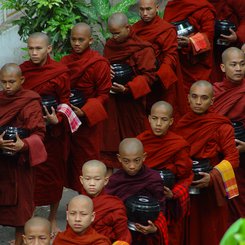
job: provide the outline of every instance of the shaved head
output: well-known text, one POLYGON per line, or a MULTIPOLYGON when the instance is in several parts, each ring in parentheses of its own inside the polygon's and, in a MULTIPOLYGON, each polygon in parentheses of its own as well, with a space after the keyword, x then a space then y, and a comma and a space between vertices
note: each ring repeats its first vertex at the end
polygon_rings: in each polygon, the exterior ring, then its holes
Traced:
POLYGON ((71 32, 73 32, 77 31, 82 32, 89 37, 91 37, 92 34, 91 27, 87 24, 83 22, 81 22, 76 24, 75 24, 72 29, 71 32))
POLYGON ((127 25, 128 25, 128 19, 126 15, 122 13, 115 13, 111 15, 108 20, 108 26, 110 27, 114 26, 113 27, 117 26, 115 27, 123 27, 127 25))
POLYGON ((75 204, 80 204, 82 206, 86 206, 90 212, 93 212, 93 203, 91 199, 92 198, 87 197, 89 196, 81 195, 79 195, 74 197, 69 201, 68 208, 68 212, 70 208, 73 204, 77 203, 75 204))
POLYGON ((28 39, 28 41, 31 39, 40 39, 45 40, 46 45, 50 45, 51 41, 50 43, 50 39, 48 35, 42 32, 36 32, 32 34, 31 34, 28 39))
POLYGON ((154 3, 157 7, 159 4, 159 0, 138 0, 137 3, 140 4, 143 2, 154 3))
POLYGON ((85 171, 89 168, 99 168, 101 172, 102 175, 105 176, 106 176, 107 172, 107 168, 105 164, 103 162, 96 160, 89 160, 91 161, 87 161, 86 164, 85 162, 82 168, 82 173, 84 174, 85 171))
POLYGON ((144 150, 142 142, 136 138, 125 138, 124 141, 123 139, 119 145, 119 154, 123 153, 127 153, 132 151, 136 151, 142 154, 144 153, 144 150))
POLYGON ((51 234, 51 226, 50 222, 46 219, 42 217, 34 217, 30 219, 25 223, 24 230, 25 234, 27 234, 31 228, 33 229, 35 227, 42 227, 46 229, 49 234, 51 234))
POLYGON ((167 110, 169 114, 169 117, 172 117, 173 112, 173 108, 172 105, 165 101, 159 101, 155 103, 154 103, 151 108, 151 115, 156 109, 161 108, 163 108, 167 110))
POLYGON ((241 55, 241 57, 244 57, 245 54, 244 53, 241 49, 234 47, 229 47, 231 48, 227 48, 222 54, 222 63, 224 64, 228 61, 230 60, 231 56, 231 55, 235 53, 236 54, 241 55))
POLYGON ((213 87, 211 83, 205 80, 200 80, 192 84, 191 88, 190 89, 190 95, 194 89, 198 87, 204 87, 208 89, 210 93, 210 95, 212 98, 214 93, 213 91, 213 87))
POLYGON ((1 69, 1 74, 5 73, 6 74, 15 74, 19 76, 22 76, 22 72, 20 68, 17 64, 13 63, 8 63, 4 65, 1 69))

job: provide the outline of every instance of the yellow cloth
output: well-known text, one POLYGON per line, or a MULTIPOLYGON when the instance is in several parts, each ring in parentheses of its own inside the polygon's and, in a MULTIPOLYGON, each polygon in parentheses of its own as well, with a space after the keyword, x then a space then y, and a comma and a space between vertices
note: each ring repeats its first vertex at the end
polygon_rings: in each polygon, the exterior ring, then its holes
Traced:
POLYGON ((219 171, 222 177, 224 184, 226 192, 228 199, 231 199, 239 195, 239 193, 233 168, 229 161, 225 160, 224 160, 214 167, 215 168, 219 171))

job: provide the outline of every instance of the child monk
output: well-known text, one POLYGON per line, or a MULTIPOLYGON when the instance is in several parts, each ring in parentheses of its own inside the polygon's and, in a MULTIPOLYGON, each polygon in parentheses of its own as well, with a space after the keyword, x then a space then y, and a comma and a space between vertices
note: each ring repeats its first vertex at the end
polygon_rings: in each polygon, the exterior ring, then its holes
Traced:
POLYGON ((117 197, 104 193, 104 186, 108 183, 107 170, 105 164, 97 160, 90 160, 83 165, 82 172, 82 176, 80 176, 80 180, 82 184, 85 191, 85 195, 88 195, 93 201, 94 206, 94 210, 96 214, 94 222, 92 223, 92 227, 99 233, 104 235, 110 238, 111 242, 119 240, 131 243, 131 235, 128 229, 127 223, 127 219, 126 210, 124 205, 122 201, 117 197))
POLYGON ((51 226, 50 222, 46 219, 41 217, 33 217, 25 223, 24 230, 23 240, 25 245, 32 245, 36 244, 41 245, 50 245, 51 239, 51 226))
POLYGON ((54 240, 53 245, 71 245, 69 244, 78 245, 82 244, 85 245, 109 245, 111 244, 110 240, 106 237, 97 233, 91 226, 91 224, 95 218, 95 213, 93 210, 93 203, 91 199, 87 196, 83 195, 78 195, 70 200, 68 205, 67 216, 67 222, 68 222, 66 230, 63 232, 59 232, 54 240))
MULTIPOLYGON (((163 192, 163 183, 159 173, 149 168, 145 165, 143 163, 146 157, 142 143, 138 139, 134 138, 126 138, 119 144, 119 153, 117 156, 119 161, 122 165, 122 169, 119 170, 110 177, 108 185, 106 187, 106 192, 109 194, 118 196, 123 202, 129 197, 135 195, 144 195, 152 197, 158 200, 161 206, 163 207, 165 202, 165 198, 163 192)), ((164 216, 161 211, 158 218, 154 223, 149 220, 147 226, 136 224, 137 233, 133 238, 133 244, 160 244, 168 244, 166 221, 164 216)))

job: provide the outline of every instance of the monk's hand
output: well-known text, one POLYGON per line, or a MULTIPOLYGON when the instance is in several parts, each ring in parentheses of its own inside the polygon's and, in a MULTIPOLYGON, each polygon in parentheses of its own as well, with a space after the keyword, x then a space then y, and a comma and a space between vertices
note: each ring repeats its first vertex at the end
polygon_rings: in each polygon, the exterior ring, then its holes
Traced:
POLYGON ((172 199, 173 198, 173 194, 171 190, 172 189, 167 188, 169 187, 164 186, 164 194, 167 199, 172 199))
POLYGON ((148 224, 149 224, 148 226, 144 226, 140 224, 136 223, 135 226, 137 231, 143 233, 145 235, 152 233, 155 233, 157 231, 157 227, 155 225, 152 221, 148 220, 148 224))
POLYGON ((23 148, 24 144, 24 143, 20 138, 17 132, 16 134, 16 141, 15 141, 11 150, 14 152, 18 152, 23 148))
POLYGON ((177 38, 178 46, 183 47, 188 47, 189 43, 190 43, 190 39, 188 37, 182 36, 177 36, 177 38))
POLYGON ((127 89, 125 86, 114 82, 112 85, 111 90, 116 93, 124 93, 128 90, 127 89))
POLYGON ((113 79, 115 77, 115 73, 113 69, 113 66, 110 66, 111 69, 110 70, 111 79, 113 79))
POLYGON ((75 106, 71 104, 71 107, 75 113, 78 117, 83 117, 85 114, 80 108, 75 106))
POLYGON ((0 148, 2 149, 6 149, 10 147, 13 143, 15 141, 11 140, 4 140, 3 138, 5 134, 5 130, 0 136, 0 148))
POLYGON ((229 35, 222 35, 224 34, 219 35, 223 38, 220 40, 223 40, 229 43, 229 44, 235 42, 236 42, 237 39, 237 35, 235 31, 230 28, 231 29, 229 29, 231 34, 229 35))
POLYGON ((50 114, 46 106, 43 106, 45 111, 46 115, 42 117, 45 119, 46 123, 46 125, 53 124, 53 125, 58 124, 58 119, 56 115, 56 113, 54 107, 51 107, 52 112, 50 114))
POLYGON ((198 174, 202 176, 203 176, 200 180, 194 181, 191 183, 194 184, 195 187, 200 188, 208 187, 209 186, 210 178, 210 174, 203 172, 199 172, 198 174))
POLYGON ((236 147, 239 151, 239 153, 241 153, 245 152, 245 142, 237 139, 235 139, 235 141, 237 145, 236 147))

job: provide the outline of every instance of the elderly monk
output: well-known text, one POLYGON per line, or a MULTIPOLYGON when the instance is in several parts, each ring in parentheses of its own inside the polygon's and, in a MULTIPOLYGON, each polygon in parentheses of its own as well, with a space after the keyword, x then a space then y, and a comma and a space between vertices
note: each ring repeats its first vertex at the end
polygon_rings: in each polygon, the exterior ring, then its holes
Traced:
POLYGON ((16 140, 5 139, 7 132, 1 127, 0 138, 0 214, 0 225, 15 226, 16 230, 15 245, 22 245, 22 237, 24 224, 32 216, 34 209, 34 199, 33 195, 34 189, 34 185, 33 166, 40 164, 46 160, 47 154, 44 146, 42 142, 45 134, 45 124, 43 119, 40 101, 40 96, 36 93, 32 91, 23 89, 22 85, 24 81, 20 68, 16 64, 10 63, 3 66, 0 71, 0 83, 3 90, 0 93, 0 127, 10 126, 24 129, 28 131, 28 135, 23 139, 20 138, 20 135, 16 134, 16 140))
MULTIPOLYGON (((119 84, 118 80, 114 81, 111 90, 110 100, 107 108, 109 117, 104 126, 104 131, 106 135, 103 140, 103 159, 107 166, 112 167, 120 167, 115 158, 119 143, 124 137, 133 137, 145 130, 145 119, 146 121, 145 103, 146 95, 151 92, 151 85, 155 78, 155 55, 150 43, 143 41, 137 37, 130 27, 126 15, 119 13, 115 13, 108 19, 108 27, 113 37, 107 41, 104 50, 104 56, 109 60, 111 64, 115 63, 126 64, 131 67, 133 75, 126 85, 119 84)), ((114 76, 113 71, 112 72, 112 76, 114 76)))
POLYGON ((109 245, 111 244, 110 240, 106 237, 96 232, 91 226, 91 225, 95 218, 95 213, 93 210, 93 204, 92 200, 88 197, 84 195, 78 195, 70 200, 68 206, 68 210, 66 211, 67 215, 67 222, 68 222, 66 230, 63 232, 59 232, 54 240, 53 245, 71 245, 69 244, 78 245, 109 245))
POLYGON ((105 164, 97 160, 90 160, 83 165, 82 171, 82 175, 80 178, 84 190, 84 194, 89 196, 92 200, 94 205, 94 210, 96 214, 95 219, 92 224, 92 227, 99 233, 109 237, 112 243, 116 241, 123 241, 131 243, 131 235, 128 229, 127 222, 127 218, 126 211, 125 207, 123 203, 119 198, 105 193, 104 190, 105 185, 108 183, 107 170, 105 164))
POLYGON ((35 244, 46 245, 50 245, 51 243, 51 226, 50 222, 46 219, 41 217, 33 217, 25 223, 24 230, 23 240, 25 245, 31 245, 35 244))
POLYGON ((61 62, 68 66, 71 80, 71 89, 75 89, 81 92, 85 103, 79 107, 71 105, 73 109, 82 122, 82 126, 79 127, 78 131, 71 136, 70 168, 68 173, 70 177, 70 182, 69 186, 75 190, 79 190, 81 185, 79 179, 83 163, 92 159, 99 159, 100 155, 100 150, 102 142, 102 121, 108 117, 104 107, 106 100, 108 100, 108 96, 111 85, 110 70, 109 62, 96 51, 90 49, 93 39, 91 35, 91 27, 85 23, 78 23, 72 28, 71 33, 70 40, 72 48, 72 53, 62 58, 61 62))
POLYGON ((170 170, 175 175, 176 179, 175 185, 173 186, 172 190, 165 186, 164 187, 164 193, 167 198, 167 217, 169 225, 168 227, 170 244, 180 245, 183 240, 183 224, 184 218, 188 212, 189 200, 188 188, 192 181, 192 161, 189 155, 190 147, 186 141, 180 136, 172 132, 169 128, 173 123, 173 109, 171 105, 164 101, 160 101, 153 104, 149 118, 151 129, 147 130, 138 136, 137 137, 142 143, 147 154, 144 164, 151 168, 158 170, 170 170))
POLYGON ((169 22, 176 22, 186 20, 194 27, 194 34, 188 37, 182 36, 178 36, 179 54, 186 93, 188 93, 191 85, 198 80, 208 80, 210 76, 212 68, 213 52, 214 25, 215 11, 212 5, 205 0, 174 0, 168 2, 164 12, 164 19, 169 22))
POLYGON ((157 59, 157 78, 152 89, 153 93, 148 96, 148 104, 149 110, 153 103, 159 100, 164 100, 170 103, 174 108, 174 117, 176 121, 186 112, 187 108, 186 98, 184 94, 183 80, 177 52, 177 37, 175 28, 164 20, 159 17, 157 13, 159 8, 159 0, 139 0, 138 3, 139 12, 141 20, 133 25, 133 29, 139 37, 148 42, 152 43, 157 59))
MULTIPOLYGON (((45 108, 45 118, 47 126, 47 130, 44 143, 49 156, 45 163, 37 167, 37 171, 35 173, 35 206, 50 205, 50 212, 49 219, 51 222, 52 231, 56 232, 58 229, 56 223, 56 215, 59 203, 62 196, 63 187, 65 183, 66 164, 68 152, 68 121, 65 113, 61 112, 56 112, 54 108, 52 108, 52 113, 45 108)), ((51 59, 49 55, 52 49, 49 38, 46 34, 38 32, 30 35, 27 42, 27 46, 30 60, 20 65, 22 71, 25 78, 25 81, 23 85, 24 88, 33 90, 43 96, 52 96, 57 102, 57 103, 62 105, 61 110, 65 107, 66 111, 72 114, 72 110, 68 108, 70 92, 70 81, 67 67, 51 59)))
MULTIPOLYGON (((230 47, 223 52, 222 56, 222 60, 221 69, 225 75, 225 79, 221 82, 214 83, 215 102, 214 100, 213 110, 218 113, 227 117, 233 121, 238 121, 243 123, 243 127, 245 128, 245 81, 244 77, 245 73, 245 56, 242 50, 235 47, 230 47)), ((240 195, 232 200, 233 201, 229 203, 230 209, 231 218, 230 222, 232 223, 240 217, 245 217, 245 157, 244 152, 242 155, 242 145, 245 143, 238 139, 236 139, 237 147, 240 153, 240 163, 239 167, 235 171, 240 195)))
MULTIPOLYGON (((164 209, 165 203, 165 199, 163 191, 163 183, 158 172, 151 169, 146 166, 143 163, 146 157, 146 153, 144 151, 142 143, 137 138, 126 138, 120 143, 119 148, 118 160, 122 164, 122 168, 115 173, 109 178, 109 182, 106 187, 106 193, 118 196, 123 202, 129 197, 135 195, 143 195, 152 197, 159 201, 161 207, 164 209)), ((168 244, 167 227, 166 220, 161 211, 157 219, 154 223, 152 221, 148 221, 148 226, 136 224, 137 233, 133 232, 133 240, 132 244, 150 245, 159 244, 159 245, 168 244)))
POLYGON ((237 167, 239 163, 239 155, 235 145, 234 131, 229 119, 216 113, 210 112, 209 107, 213 104, 214 98, 212 84, 206 81, 197 81, 191 87, 188 97, 191 111, 184 116, 178 123, 176 127, 176 133, 182 136, 191 146, 190 157, 197 159, 204 159, 209 160, 210 164, 213 168, 209 173, 205 172, 198 172, 199 176, 203 176, 200 180, 196 180, 192 182, 195 187, 200 189, 200 194, 195 195, 191 195, 191 202, 190 217, 187 229, 187 239, 186 244, 192 245, 197 244, 204 245, 208 244, 213 245, 217 245, 227 228, 228 215, 227 204, 227 198, 230 199, 238 195, 233 168, 237 167))

